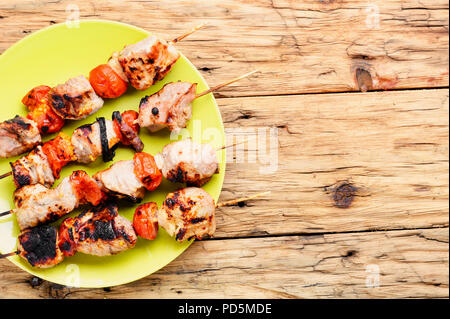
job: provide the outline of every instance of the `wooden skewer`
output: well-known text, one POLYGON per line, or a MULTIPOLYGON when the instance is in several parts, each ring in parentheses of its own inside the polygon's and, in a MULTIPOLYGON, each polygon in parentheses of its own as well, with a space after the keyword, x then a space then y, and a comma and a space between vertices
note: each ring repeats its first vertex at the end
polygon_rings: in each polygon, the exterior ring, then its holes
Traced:
POLYGON ((13 213, 13 210, 11 210, 4 212, 0 213, 0 217, 8 215, 13 213))
POLYGON ((216 204, 216 208, 233 205, 238 203, 241 202, 257 198, 262 196, 267 195, 271 193, 271 191, 267 191, 265 192, 259 193, 251 196, 234 199, 229 201, 223 202, 216 204))
POLYGON ((219 89, 223 87, 238 81, 247 77, 259 71, 257 70, 253 70, 255 71, 250 72, 238 77, 221 84, 220 84, 205 91, 196 95, 194 99, 196 99, 200 97, 210 93, 219 89))
POLYGON ((11 175, 12 173, 12 171, 10 171, 4 174, 0 175, 0 179, 2 179, 6 177, 11 175))
POLYGON ((186 37, 192 34, 198 30, 204 27, 208 23, 201 23, 188 32, 176 38, 169 42, 170 44, 174 44, 180 41, 186 37))
POLYGON ((20 253, 19 251, 14 251, 16 252, 13 252, 5 254, 0 254, 0 259, 5 258, 16 255, 20 253))

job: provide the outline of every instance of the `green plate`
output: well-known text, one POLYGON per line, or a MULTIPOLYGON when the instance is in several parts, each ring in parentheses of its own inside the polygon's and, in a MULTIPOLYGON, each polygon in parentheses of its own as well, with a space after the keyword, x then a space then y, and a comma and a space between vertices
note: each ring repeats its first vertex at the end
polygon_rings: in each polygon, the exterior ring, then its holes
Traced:
MULTIPOLYGON (((134 43, 148 36, 148 32, 137 27, 115 22, 94 20, 96 21, 81 21, 78 28, 70 28, 64 24, 53 25, 30 35, 15 44, 0 56, 0 117, 2 121, 18 115, 27 115, 26 107, 21 104, 22 97, 32 88, 38 85, 54 86, 80 74, 88 76, 90 70, 100 64, 106 63, 111 54, 122 49, 125 45, 134 43)), ((64 285, 76 287, 106 287, 128 283, 149 275, 166 265, 182 253, 193 241, 178 243, 161 228, 155 241, 139 239, 135 248, 115 256, 97 257, 78 253, 53 268, 45 269, 34 268, 17 255, 8 259, 27 272, 49 281, 64 285)), ((180 80, 198 83, 197 93, 208 89, 208 85, 194 66, 187 58, 182 55, 171 71, 164 79, 145 91, 137 91, 131 88, 120 98, 106 101, 104 106, 95 114, 81 121, 72 121, 67 123, 63 131, 70 135, 78 126, 95 121, 96 117, 103 116, 110 120, 113 111, 138 110, 140 99, 157 91, 166 83, 180 80)), ((212 93, 193 101, 193 116, 183 137, 190 136, 196 141, 209 142, 216 148, 225 144, 223 124, 219 110, 212 93)), ((0 253, 15 251, 17 243, 18 228, 14 215, 0 218, 0 253)), ((170 137, 170 132, 166 129, 154 134, 142 129, 140 135, 145 145, 144 151, 154 155, 177 137, 170 137)), ((222 187, 225 169, 225 151, 218 152, 220 170, 204 188, 217 201, 222 187)), ((14 207, 12 195, 15 188, 11 176, 0 181, 0 211, 6 211, 14 207)), ((82 169, 91 175, 100 170, 108 168, 114 162, 104 163, 100 159, 87 166, 72 164, 63 169, 60 180, 75 170, 82 169)), ((154 201, 160 205, 166 194, 183 186, 163 180, 161 186, 155 191, 147 194, 143 202, 154 201)), ((120 202, 119 213, 131 220, 136 206, 126 202, 120 202)), ((130 148, 118 147, 114 161, 131 159, 134 153, 130 148)), ((10 170, 9 162, 17 158, 0 159, 0 174, 10 170)), ((47 140, 56 135, 43 137, 47 140)), ((69 216, 75 216, 79 210, 69 216)), ((187 26, 186 31, 193 27, 187 26)))

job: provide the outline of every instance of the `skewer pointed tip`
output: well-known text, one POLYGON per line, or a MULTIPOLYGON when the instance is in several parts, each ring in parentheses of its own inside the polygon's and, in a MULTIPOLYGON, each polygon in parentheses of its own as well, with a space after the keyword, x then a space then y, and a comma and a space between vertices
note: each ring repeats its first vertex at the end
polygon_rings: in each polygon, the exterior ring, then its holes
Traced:
POLYGON ((259 70, 254 70, 252 71, 240 76, 218 85, 207 90, 203 92, 196 95, 194 99, 195 99, 210 93, 219 89, 226 86, 243 79, 257 72, 259 72, 259 70))
POLYGON ((20 253, 19 251, 14 251, 16 252, 13 252, 5 254, 0 254, 0 259, 10 257, 16 255, 20 253))
POLYGON ((188 32, 176 38, 171 41, 170 40, 170 44, 174 44, 180 41, 188 36, 192 34, 198 30, 204 27, 209 23, 207 22, 205 22, 198 25, 188 32))
POLYGON ((8 172, 4 174, 0 175, 0 179, 2 179, 6 177, 11 175, 12 174, 11 170, 10 172, 8 172))
POLYGON ((0 213, 0 217, 8 215, 13 213, 13 211, 11 210, 8 211, 0 213))

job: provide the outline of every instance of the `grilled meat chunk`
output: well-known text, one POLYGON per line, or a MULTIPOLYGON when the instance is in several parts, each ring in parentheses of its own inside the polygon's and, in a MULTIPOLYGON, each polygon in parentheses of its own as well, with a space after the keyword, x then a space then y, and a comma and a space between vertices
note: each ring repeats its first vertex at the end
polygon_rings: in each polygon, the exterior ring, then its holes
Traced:
POLYGON ((18 247, 19 255, 30 263, 33 267, 47 268, 52 267, 59 263, 63 260, 64 256, 58 246, 58 232, 55 227, 47 225, 43 225, 22 231, 18 237, 18 247))
POLYGON ((87 78, 83 76, 80 76, 70 79, 66 82, 55 87, 49 92, 51 108, 61 117, 65 119, 70 119, 77 120, 82 119, 94 113, 103 106, 103 101, 95 92, 87 78))
POLYGON ((180 56, 175 47, 164 40, 152 35, 134 44, 126 46, 119 54, 118 59, 124 73, 133 87, 139 90, 144 90, 150 87, 157 81, 165 77, 179 57, 180 56))
POLYGON ((173 82, 165 85, 161 90, 150 96, 145 97, 140 101, 138 122, 141 127, 145 127, 152 132, 155 132, 165 127, 168 127, 170 131, 178 132, 178 131, 187 126, 187 121, 190 120, 192 113, 192 102, 195 98, 196 84, 185 82, 173 82))
MULTIPOLYGON (((99 122, 97 120, 95 123, 81 126, 75 130, 72 136, 71 141, 74 147, 74 152, 77 158, 77 161, 83 163, 89 163, 94 161, 101 155, 103 155, 102 144, 101 130, 99 122)), ((109 120, 105 120, 105 131, 109 149, 113 150, 120 141, 120 139, 117 135, 114 129, 113 121, 109 120)))
POLYGON ((126 198, 134 202, 140 202, 144 197, 146 189, 144 185, 136 176, 134 169, 134 160, 127 160, 125 161, 119 161, 114 164, 108 169, 96 173, 93 177, 104 192, 115 196, 119 198, 126 198))
POLYGON ((123 71, 121 64, 119 62, 119 52, 114 52, 110 58, 107 63, 125 82, 129 82, 127 77, 123 71))
POLYGON ((194 186, 202 186, 211 179, 212 175, 219 172, 219 167, 215 149, 209 143, 201 144, 194 142, 190 139, 187 139, 179 141, 173 142, 165 146, 161 152, 155 155, 155 160, 164 177, 173 182, 185 183, 194 186))
POLYGON ((17 116, 12 119, 0 123, 0 158, 5 158, 19 155, 32 149, 41 142, 41 138, 38 127, 35 122, 23 117, 17 116))
POLYGON ((17 188, 19 188, 27 185, 38 184, 38 183, 48 187, 52 186, 55 180, 52 169, 47 157, 43 151, 42 146, 38 145, 33 151, 31 151, 28 155, 21 158, 10 164, 12 168, 12 172, 15 184, 17 188))
POLYGON ((14 193, 14 200, 16 208, 14 210, 20 230, 36 226, 37 225, 54 221, 74 210, 78 205, 78 199, 76 194, 73 189, 69 177, 63 179, 59 185, 55 189, 50 189, 40 184, 29 185, 21 188, 14 193))
POLYGON ((76 245, 76 251, 91 255, 102 256, 114 255, 134 247, 137 240, 137 236, 130 221, 122 216, 118 215, 118 207, 116 203, 111 203, 104 206, 98 207, 85 212, 75 218, 72 227, 72 231, 76 245))
POLYGON ((69 176, 63 179, 59 185, 52 190, 40 184, 29 185, 16 190, 14 194, 14 200, 16 208, 14 210, 19 227, 21 230, 54 221, 72 211, 80 205, 87 204, 98 205, 105 197, 104 193, 99 189, 95 181, 83 171, 75 171, 69 176))
POLYGON ((180 242, 194 237, 200 239, 210 236, 214 233, 216 228, 215 213, 215 204, 213 199, 207 192, 200 188, 188 187, 168 194, 158 213, 158 219, 159 225, 165 229, 170 236, 175 236, 176 240, 180 242))

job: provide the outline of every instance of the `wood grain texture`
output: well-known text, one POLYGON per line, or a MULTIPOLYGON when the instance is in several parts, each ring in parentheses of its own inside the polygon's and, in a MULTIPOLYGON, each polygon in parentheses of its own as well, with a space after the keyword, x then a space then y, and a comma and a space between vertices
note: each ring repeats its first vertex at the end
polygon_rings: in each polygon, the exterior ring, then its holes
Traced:
POLYGON ((352 94, 319 94, 295 96, 222 99, 218 100, 230 140, 232 128, 246 131, 247 136, 261 127, 272 126, 278 129, 278 170, 272 174, 262 174, 267 164, 262 163, 259 154, 244 144, 237 146, 246 149, 243 163, 236 163, 236 150, 229 150, 226 179, 220 200, 226 200, 246 194, 272 190, 271 194, 263 199, 249 202, 243 207, 236 206, 219 209, 216 237, 238 237, 255 235, 353 231, 385 229, 395 229, 448 226, 449 218, 448 136, 449 94, 448 89, 398 92, 380 92, 352 94), (337 206, 334 197, 336 189, 344 183, 351 184, 355 188, 353 200, 347 209, 337 206), (256 163, 249 163, 249 153, 254 153, 256 163))
POLYGON ((28 34, 55 23, 64 23, 76 3, 80 11, 80 19, 107 19, 133 24, 171 39, 202 22, 208 21, 210 26, 176 45, 199 69, 211 86, 257 68, 262 72, 231 86, 216 94, 229 138, 240 129, 243 136, 250 136, 259 129, 276 129, 276 144, 267 139, 267 152, 276 152, 278 161, 276 171, 271 171, 253 145, 240 144, 236 150, 229 149, 227 169, 221 201, 269 190, 273 192, 264 198, 217 210, 217 231, 213 239, 197 242, 173 262, 154 274, 134 283, 109 289, 74 289, 40 281, 5 260, 0 260, 0 298, 379 298, 448 298, 449 176, 449 136, 448 1, 439 0, 383 1, 367 1, 212 0, 136 1, 114 0, 11 0, 0 2, 0 53, 28 34), (368 288, 366 282, 370 269, 380 269, 380 288, 368 288), (365 93, 349 92, 365 90, 396 90, 365 93))
POLYGON ((255 238, 224 240, 209 240, 195 243, 175 261, 156 273, 140 281, 127 285, 104 290, 100 289, 69 289, 47 283, 43 283, 34 288, 30 288, 30 276, 6 261, 0 261, 0 296, 8 296, 16 298, 190 298, 380 298, 403 298, 448 297, 448 229, 397 231, 354 234, 334 234, 319 236, 293 236, 269 238, 255 238), (366 285, 376 283, 369 275, 374 275, 373 270, 379 270, 379 287, 371 288, 366 285))
POLYGON ((437 87, 448 86, 449 82, 448 1, 441 0, 387 1, 316 1, 263 0, 251 1, 228 0, 194 1, 143 1, 103 0, 95 1, 11 0, 0 4, 0 53, 27 34, 51 24, 65 22, 68 16, 73 17, 73 5, 78 4, 80 19, 108 19, 132 24, 160 34, 169 39, 176 37, 197 24, 206 21, 210 23, 210 27, 197 33, 179 44, 179 49, 203 72, 209 84, 213 85, 254 69, 263 71, 257 76, 221 90, 221 96, 245 96, 291 94, 309 92, 329 92, 358 90, 362 87, 376 89, 437 87))

